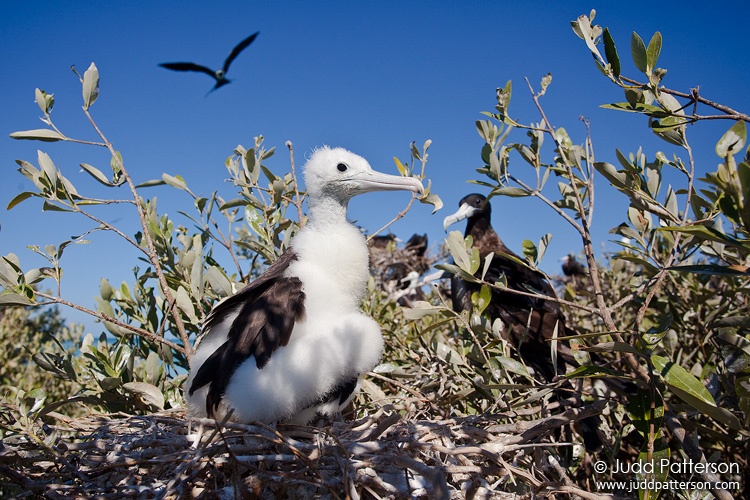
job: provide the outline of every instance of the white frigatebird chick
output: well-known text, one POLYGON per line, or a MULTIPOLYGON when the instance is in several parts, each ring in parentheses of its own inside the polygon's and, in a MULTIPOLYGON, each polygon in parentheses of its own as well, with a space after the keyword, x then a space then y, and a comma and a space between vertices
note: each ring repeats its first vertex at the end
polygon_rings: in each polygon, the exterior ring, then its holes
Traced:
POLYGON ((214 306, 203 326, 204 335, 190 361, 187 401, 191 415, 222 418, 232 410, 232 420, 243 422, 258 421, 268 423, 283 421, 305 424, 318 414, 335 415, 351 401, 358 387, 361 374, 375 368, 384 347, 379 325, 359 310, 368 279, 368 252, 364 237, 346 218, 348 201, 355 195, 378 190, 406 190, 422 194, 423 188, 419 179, 384 174, 374 171, 365 159, 344 149, 323 147, 314 151, 304 168, 309 210, 308 222, 293 239, 290 247, 260 276, 237 293, 214 306))
MULTIPOLYGON (((552 361, 550 340, 554 337, 563 337, 570 335, 563 312, 557 302, 518 294, 493 287, 491 302, 484 312, 493 319, 500 318, 505 326, 504 335, 511 342, 527 365, 532 367, 545 382, 552 382, 556 376, 565 374, 565 362, 577 364, 568 343, 564 341, 557 341, 558 362, 556 371, 552 361)), ((508 289, 557 298, 555 291, 543 273, 530 267, 504 244, 491 225, 491 206, 489 200, 481 194, 469 194, 459 202, 459 210, 444 219, 444 229, 461 220, 468 219, 464 235, 473 237, 473 245, 478 251, 483 262, 488 254, 495 253, 485 277, 486 282, 494 283, 504 278, 508 289)), ((451 279, 451 291, 453 306, 455 311, 470 310, 472 293, 480 290, 481 284, 468 282, 455 275, 451 279)), ((583 419, 581 432, 587 449, 596 450, 601 448, 601 439, 595 429, 598 425, 598 419, 583 419)), ((561 399, 565 399, 573 389, 571 384, 565 383, 560 394, 561 399)))
POLYGON ((205 66, 190 62, 160 63, 159 66, 176 71, 189 71, 206 73, 216 80, 214 87, 208 92, 210 93, 231 82, 226 76, 231 64, 237 56, 255 40, 260 32, 256 32, 243 40, 233 48, 231 52, 224 62, 222 69, 215 71, 205 66))

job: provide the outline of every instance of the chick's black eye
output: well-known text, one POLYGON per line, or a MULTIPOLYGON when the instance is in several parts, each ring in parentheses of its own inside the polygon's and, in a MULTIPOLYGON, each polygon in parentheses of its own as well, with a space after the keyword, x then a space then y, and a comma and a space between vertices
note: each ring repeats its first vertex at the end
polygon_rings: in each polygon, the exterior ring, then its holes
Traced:
POLYGON ((345 172, 348 168, 348 166, 344 163, 339 163, 337 166, 337 170, 340 172, 345 172))

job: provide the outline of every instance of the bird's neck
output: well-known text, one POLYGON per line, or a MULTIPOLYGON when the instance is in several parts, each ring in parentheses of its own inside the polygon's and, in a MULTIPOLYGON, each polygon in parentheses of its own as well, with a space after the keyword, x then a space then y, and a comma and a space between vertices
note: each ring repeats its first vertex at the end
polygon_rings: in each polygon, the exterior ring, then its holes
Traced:
POLYGON ((343 203, 330 197, 321 197, 315 200, 308 199, 309 209, 309 217, 308 224, 319 230, 326 227, 344 224, 348 224, 346 217, 347 211, 347 202, 343 203))
POLYGON ((491 252, 500 252, 515 256, 516 254, 506 246, 494 230, 491 225, 490 221, 484 218, 476 220, 470 220, 466 229, 465 235, 471 235, 474 240, 474 245, 480 250, 480 257, 484 257, 491 252))

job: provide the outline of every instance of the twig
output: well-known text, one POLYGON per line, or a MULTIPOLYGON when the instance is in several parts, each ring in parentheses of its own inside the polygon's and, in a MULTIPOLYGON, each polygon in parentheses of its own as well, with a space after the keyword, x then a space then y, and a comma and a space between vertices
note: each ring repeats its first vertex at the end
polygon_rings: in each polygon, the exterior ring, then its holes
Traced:
MULTIPOLYGON (((708 106, 727 114, 723 117, 727 119, 741 120, 750 123, 750 115, 739 112, 727 106, 705 98, 700 96, 697 88, 695 89, 689 94, 664 87, 658 87, 658 91, 694 101, 708 106)), ((625 82, 642 87, 647 85, 627 77, 621 76, 620 78, 625 82)))
POLYGON ((391 225, 400 219, 403 218, 410 209, 417 196, 416 193, 412 193, 412 197, 406 207, 395 217, 389 222, 378 230, 367 237, 367 242, 371 241, 374 237, 386 229, 391 225))
POLYGON ((36 291, 35 294, 48 300, 52 303, 61 304, 101 320, 115 325, 130 331, 139 336, 142 336, 171 348, 177 351, 181 351, 182 347, 170 341, 165 338, 147 330, 125 323, 102 313, 69 301, 58 296, 54 296, 43 292, 36 291))
POLYGON ((295 199, 293 203, 297 210, 299 227, 302 227, 304 223, 304 217, 302 209, 302 201, 299 190, 299 184, 298 179, 295 168, 295 162, 293 149, 293 145, 291 141, 286 141, 286 145, 289 151, 290 157, 290 161, 292 173, 292 178, 294 183, 295 195, 295 199))
POLYGON ((176 348, 189 360, 194 350, 191 345, 175 299, 171 292, 163 270, 150 232, 146 215, 141 202, 141 198, 132 179, 112 144, 104 135, 89 112, 88 108, 84 106, 83 111, 111 154, 127 183, 134 199, 143 233, 143 237, 148 250, 147 254, 159 282, 173 319, 183 346, 176 348))

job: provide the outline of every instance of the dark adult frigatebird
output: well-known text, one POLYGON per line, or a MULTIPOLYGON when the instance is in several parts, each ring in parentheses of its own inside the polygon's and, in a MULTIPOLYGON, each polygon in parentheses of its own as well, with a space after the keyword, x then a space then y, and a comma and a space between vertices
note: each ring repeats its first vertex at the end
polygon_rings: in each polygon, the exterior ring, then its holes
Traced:
POLYGON ((231 410, 233 420, 244 422, 257 421, 269 423, 280 421, 306 423, 317 414, 334 415, 350 402, 358 387, 361 374, 372 369, 380 358, 384 342, 378 324, 359 310, 368 279, 368 252, 364 237, 346 218, 348 201, 356 194, 380 190, 406 190, 421 194, 422 183, 415 178, 386 175, 373 170, 366 160, 344 149, 323 147, 314 151, 304 168, 309 210, 308 223, 293 239, 290 247, 263 274, 237 293, 214 306, 203 326, 204 335, 190 361, 191 369, 187 382, 189 411, 194 415, 222 418, 231 410))
MULTIPOLYGON (((490 253, 494 253, 490 266, 484 278, 489 283, 505 280, 507 290, 493 288, 491 302, 485 311, 492 319, 500 318, 504 325, 504 334, 517 350, 522 359, 546 382, 552 382, 556 376, 565 374, 565 362, 577 364, 568 343, 564 341, 557 341, 557 370, 552 360, 550 340, 554 337, 564 337, 571 334, 566 324, 564 313, 557 302, 515 293, 510 290, 536 294, 553 298, 557 296, 552 286, 543 273, 525 264, 522 259, 505 245, 491 225, 491 205, 488 199, 480 194, 470 194, 461 199, 458 211, 444 219, 444 229, 461 220, 468 219, 464 235, 473 237, 473 246, 477 248, 482 262, 490 253)), ((468 282, 455 275, 451 278, 451 293, 454 311, 471 310, 471 294, 482 289, 480 284, 468 282)), ((602 444, 597 432, 598 419, 584 419, 581 431, 587 450, 598 450, 602 444)), ((561 387, 560 398, 565 399, 574 388, 566 381, 561 387)), ((483 271, 481 265, 478 275, 483 271)))
POLYGON ((215 71, 205 66, 190 62, 160 63, 159 66, 176 71, 189 71, 206 73, 216 80, 214 87, 208 92, 210 93, 231 82, 226 76, 231 64, 237 56, 255 40, 260 32, 256 32, 243 40, 233 48, 231 52, 224 62, 222 69, 215 71))
POLYGON ((575 255, 572 253, 563 258, 562 270, 565 276, 570 277, 580 276, 584 276, 587 274, 586 269, 583 264, 582 264, 576 260, 575 255))

